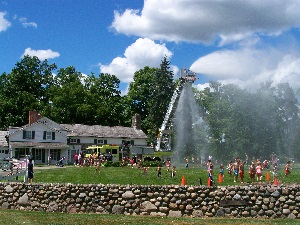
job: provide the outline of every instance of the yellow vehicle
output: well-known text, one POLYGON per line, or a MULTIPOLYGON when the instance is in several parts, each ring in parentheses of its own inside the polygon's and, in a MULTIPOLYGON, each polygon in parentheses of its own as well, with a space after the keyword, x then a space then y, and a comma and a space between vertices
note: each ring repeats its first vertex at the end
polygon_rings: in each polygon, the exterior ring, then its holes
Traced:
POLYGON ((112 161, 119 161, 120 157, 120 147, 116 145, 103 145, 95 146, 97 145, 93 145, 88 147, 87 148, 85 152, 85 157, 89 158, 91 154, 97 153, 95 154, 100 155, 102 155, 106 157, 108 157, 110 153, 112 156, 112 161))

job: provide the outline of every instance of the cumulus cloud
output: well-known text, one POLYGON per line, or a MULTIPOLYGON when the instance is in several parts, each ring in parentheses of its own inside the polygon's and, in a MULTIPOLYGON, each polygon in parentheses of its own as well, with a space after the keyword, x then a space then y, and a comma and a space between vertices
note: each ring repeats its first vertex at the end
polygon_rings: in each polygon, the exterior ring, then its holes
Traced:
POLYGON ((143 9, 141 11, 133 9, 128 9, 123 12, 115 11, 114 20, 111 26, 116 32, 143 37, 147 37, 155 40, 198 42, 211 43, 212 41, 219 40, 221 45, 242 40, 252 34, 269 35, 278 35, 292 27, 300 27, 299 11, 300 5, 300 1, 296 0, 284 1, 280 0, 266 1, 240 0, 225 0, 227 1, 212 0, 208 1, 204 0, 163 0, 155 0, 147 1, 145 0, 143 9))
POLYGON ((158 67, 160 64, 163 57, 166 56, 170 59, 172 56, 172 52, 168 50, 164 44, 158 44, 151 40, 147 38, 139 38, 124 51, 124 57, 117 57, 113 59, 111 63, 107 65, 100 64, 100 69, 101 73, 107 73, 115 75, 122 81, 120 82, 128 83, 133 81, 133 77, 134 73, 140 69, 144 68, 145 66, 154 67, 158 67))
POLYGON ((34 56, 38 57, 40 60, 51 59, 59 57, 60 55, 59 53, 51 50, 52 49, 44 50, 34 50, 30 48, 26 48, 24 52, 21 57, 24 57, 25 55, 34 56))
POLYGON ((235 50, 223 50, 215 52, 199 58, 198 60, 193 63, 190 69, 195 72, 206 75, 211 80, 217 80, 225 84, 233 83, 245 88, 255 89, 263 82, 270 80, 275 84, 287 82, 294 88, 300 88, 300 84, 299 80, 300 76, 300 57, 292 53, 292 51, 282 51, 272 48, 259 49, 245 48, 235 50))
POLYGON ((3 17, 7 16, 6 15, 6 12, 0 12, 0 32, 7 30, 11 25, 11 23, 3 17))

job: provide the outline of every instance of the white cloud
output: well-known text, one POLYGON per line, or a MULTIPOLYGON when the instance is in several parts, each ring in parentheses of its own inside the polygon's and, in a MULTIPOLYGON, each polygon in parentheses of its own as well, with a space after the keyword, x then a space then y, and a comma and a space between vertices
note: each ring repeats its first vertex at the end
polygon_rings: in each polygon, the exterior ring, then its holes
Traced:
POLYGON ((133 81, 133 77, 134 73, 140 69, 144 68, 145 66, 154 67, 158 67, 160 64, 164 56, 166 56, 170 59, 172 56, 172 52, 169 51, 164 44, 157 44, 153 41, 149 39, 145 38, 139 38, 131 45, 126 49, 124 53, 124 57, 117 57, 108 65, 104 65, 100 64, 100 69, 101 73, 108 73, 116 76, 122 81, 120 82, 128 83, 133 81))
POLYGON ((269 35, 277 35, 293 27, 300 27, 299 11, 300 5, 300 0, 294 0, 286 1, 278 0, 266 1, 244 0, 228 0, 224 1, 216 0, 162 0, 145 0, 142 11, 132 9, 128 9, 123 12, 116 11, 114 20, 111 26, 116 32, 143 37, 147 37, 156 40, 199 42, 209 43, 217 39, 223 44, 242 40, 252 34, 269 35))
POLYGON ((4 31, 10 27, 11 25, 11 23, 3 17, 7 16, 6 15, 6 12, 0 12, 0 32, 4 31))
POLYGON ((224 50, 212 53, 200 58, 192 64, 190 69, 195 72, 206 75, 211 80, 217 80, 225 84, 233 83, 245 88, 256 89, 261 83, 269 80, 273 81, 274 86, 275 84, 287 82, 294 88, 300 88, 300 57, 292 53, 292 50, 280 51, 273 48, 258 49, 250 48, 242 48, 244 49, 232 50, 224 50))
MULTIPOLYGON (((28 19, 24 17, 20 17, 22 18, 19 18, 19 20, 24 28, 31 27, 37 28, 37 23, 33 22, 28 22, 28 19)), ((15 16, 15 20, 17 17, 18 16, 15 16)))
POLYGON ((34 50, 30 48, 26 48, 24 52, 21 57, 24 57, 26 55, 33 56, 37 56, 40 60, 51 59, 59 57, 61 55, 57 52, 55 52, 50 49, 46 50, 34 50))

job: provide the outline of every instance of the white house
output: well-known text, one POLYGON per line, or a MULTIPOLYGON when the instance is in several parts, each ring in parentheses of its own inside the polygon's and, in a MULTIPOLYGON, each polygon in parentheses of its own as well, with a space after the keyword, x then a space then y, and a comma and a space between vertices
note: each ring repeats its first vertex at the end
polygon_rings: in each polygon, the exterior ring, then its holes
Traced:
POLYGON ((23 158, 27 155, 31 155, 37 164, 46 164, 48 161, 48 157, 51 156, 52 164, 54 163, 62 157, 66 157, 66 162, 70 163, 74 162, 74 157, 75 153, 79 153, 84 150, 89 146, 94 145, 99 145, 108 144, 121 146, 128 145, 147 146, 147 137, 141 129, 141 123, 139 115, 135 115, 132 120, 132 127, 128 127, 114 126, 114 127, 95 125, 90 126, 79 124, 59 124, 45 117, 41 117, 36 111, 31 111, 29 114, 29 124, 21 127, 9 127, 9 156, 19 159, 23 158))
POLYGON ((0 131, 0 159, 2 159, 8 157, 8 138, 7 140, 8 136, 8 131, 0 131))

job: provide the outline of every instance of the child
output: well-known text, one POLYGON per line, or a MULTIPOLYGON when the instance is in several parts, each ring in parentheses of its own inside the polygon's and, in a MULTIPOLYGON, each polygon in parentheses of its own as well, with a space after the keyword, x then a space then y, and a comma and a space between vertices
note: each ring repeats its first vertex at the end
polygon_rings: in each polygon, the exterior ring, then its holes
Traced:
POLYGON ((176 167, 174 165, 171 172, 171 178, 173 178, 176 174, 176 167))
POLYGON ((262 167, 260 161, 258 161, 256 168, 257 181, 261 181, 262 179, 262 167))
POLYGON ((241 183, 244 183, 244 166, 246 162, 244 161, 240 164, 239 171, 239 172, 241 183))
POLYGON ((219 173, 222 178, 223 181, 224 175, 224 165, 222 164, 220 164, 220 172, 219 173))
POLYGON ((171 166, 171 162, 169 158, 168 158, 166 163, 167 171, 168 173, 169 171, 171 166))
POLYGON ((148 168, 144 166, 143 169, 143 174, 146 175, 147 173, 148 168))
POLYGON ((285 173, 285 177, 286 176, 290 174, 290 168, 291 170, 290 165, 290 161, 288 161, 285 166, 284 169, 285 173))
POLYGON ((250 182, 254 182, 255 173, 256 171, 254 162, 252 162, 249 168, 250 182))
POLYGON ((273 183, 277 177, 278 179, 278 170, 277 165, 274 165, 273 168, 273 183))
POLYGON ((186 162, 186 166, 184 167, 188 168, 189 166, 188 158, 185 159, 186 162))
POLYGON ((229 161, 228 165, 227 166, 228 173, 231 177, 232 175, 232 161, 229 161))
POLYGON ((161 177, 161 167, 162 166, 158 165, 157 170, 157 177, 161 177))

